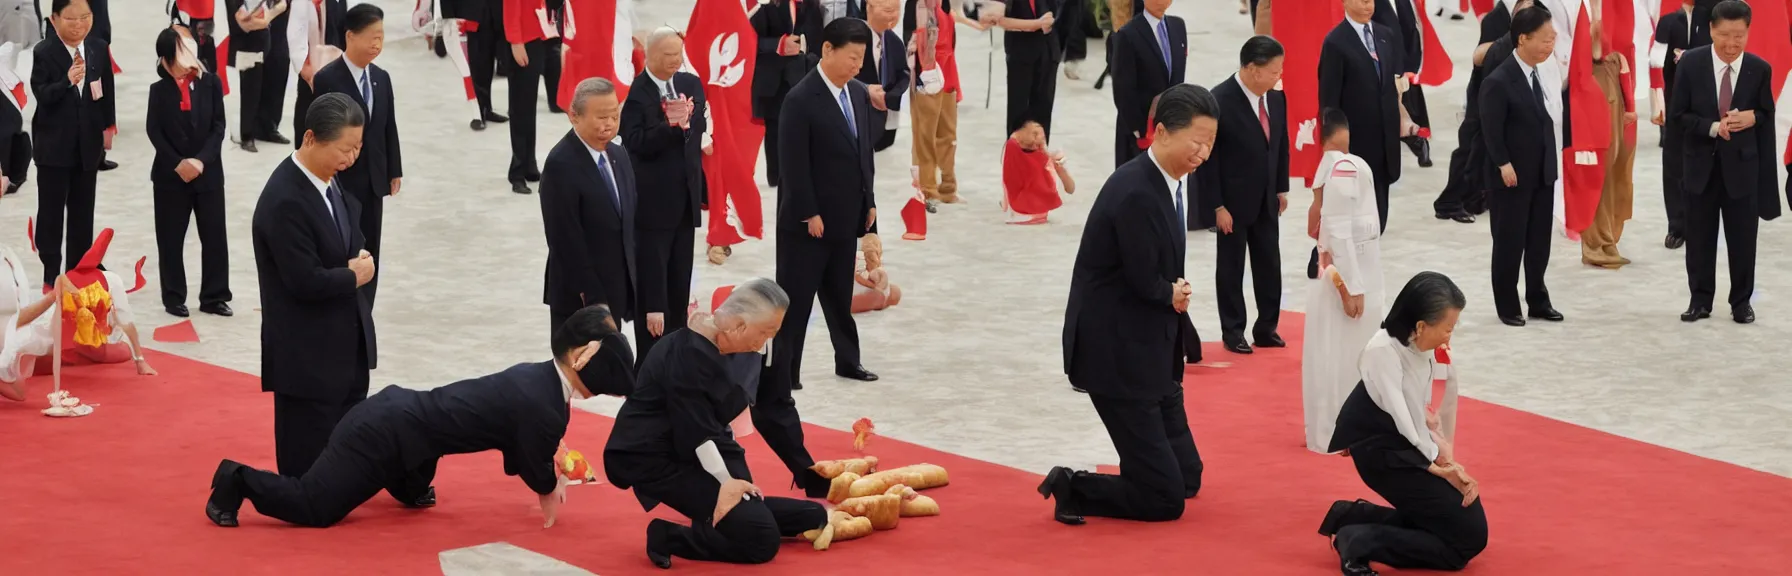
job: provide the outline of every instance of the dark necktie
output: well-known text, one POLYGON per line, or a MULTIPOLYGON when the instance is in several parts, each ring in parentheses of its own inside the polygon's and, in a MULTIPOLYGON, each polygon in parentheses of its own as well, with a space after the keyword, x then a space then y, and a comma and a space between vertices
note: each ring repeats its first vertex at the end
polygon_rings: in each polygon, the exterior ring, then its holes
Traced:
POLYGON ((370 70, 363 70, 360 80, 360 89, 367 112, 371 116, 373 99, 370 82, 368 78, 370 74, 370 70))
POLYGON ((1537 69, 1533 68, 1530 75, 1530 87, 1538 109, 1547 117, 1548 113, 1544 94, 1541 88, 1537 69))
POLYGON ((847 94, 848 90, 842 89, 839 93, 839 102, 842 109, 844 119, 852 135, 856 139, 858 136, 858 131, 850 103, 847 94))
POLYGON ((619 215, 622 210, 620 204, 620 194, 607 161, 607 154, 601 152, 598 156, 598 166, 600 174, 608 188, 610 193, 610 198, 619 215))
POLYGON ((1270 124, 1266 104, 1267 94, 1257 97, 1258 109, 1258 114, 1262 130, 1267 141, 1271 140, 1270 124))
POLYGON ((1726 64, 1723 69, 1723 73, 1720 81, 1718 93, 1718 106, 1719 104, 1718 116, 1722 117, 1730 111, 1733 97, 1732 79, 1731 72, 1732 67, 1726 64))
POLYGON ((1187 225, 1187 221, 1184 200, 1184 182, 1178 181, 1176 189, 1173 195, 1177 214, 1177 222, 1172 228, 1172 233, 1182 240, 1185 244, 1186 240, 1186 235, 1177 233, 1186 229, 1187 225))
POLYGON ((333 180, 327 185, 326 194, 330 204, 331 216, 345 250, 350 246, 350 235, 343 195, 336 182, 333 180))
POLYGON ((1375 43, 1371 33, 1373 23, 1364 25, 1363 30, 1363 40, 1376 69, 1378 79, 1382 74, 1382 69, 1375 43))
POLYGON ((1167 31, 1164 20, 1159 19, 1157 23, 1156 30, 1160 47, 1160 52, 1166 67, 1166 77, 1169 78, 1173 76, 1173 65, 1169 45, 1167 31))

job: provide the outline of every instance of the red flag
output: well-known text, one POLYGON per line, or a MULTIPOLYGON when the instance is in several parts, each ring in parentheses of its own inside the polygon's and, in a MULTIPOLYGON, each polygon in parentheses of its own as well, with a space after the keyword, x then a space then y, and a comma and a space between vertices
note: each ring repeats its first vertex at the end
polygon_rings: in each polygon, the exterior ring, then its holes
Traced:
POLYGON ((223 95, 230 95, 229 73, 222 69, 227 66, 229 54, 229 36, 224 36, 217 43, 216 58, 216 62, 220 64, 220 70, 217 71, 221 86, 223 95))
POLYGON ((1319 2, 1310 9, 1294 10, 1271 10, 1272 24, 1285 48, 1284 77, 1293 80, 1284 84, 1287 106, 1289 138, 1293 145, 1291 149, 1291 172, 1311 186, 1313 174, 1322 155, 1318 128, 1319 104, 1317 86, 1319 56, 1325 35, 1343 20, 1342 4, 1337 2, 1319 2))
MULTIPOLYGON (((1652 25, 1658 25, 1661 18, 1680 10, 1683 5, 1683 0, 1661 0, 1661 5, 1656 14, 1656 18, 1652 25)), ((1651 89, 1663 89, 1671 91, 1673 87, 1664 85, 1663 69, 1655 66, 1651 61, 1650 73, 1651 89)), ((1665 56, 1664 64, 1668 61, 1675 61, 1679 55, 1668 52, 1665 56)), ((1665 44, 1664 39, 1655 37, 1652 31, 1651 36, 1654 44, 1665 44)))
POLYGON ((755 64, 757 36, 748 19, 748 4, 740 0, 697 0, 687 29, 686 58, 705 85, 713 152, 703 159, 709 198, 708 202, 709 220, 707 243, 712 246, 728 246, 743 242, 746 237, 763 238, 763 215, 759 190, 754 180, 754 170, 764 135, 764 126, 753 121, 751 80, 755 64))
POLYGON ((607 79, 616 84, 618 99, 626 99, 628 86, 638 73, 632 62, 633 43, 632 30, 632 15, 627 3, 616 0, 567 0, 565 4, 563 46, 563 77, 572 80, 560 82, 558 100, 562 108, 570 109, 571 99, 578 83, 584 79, 598 77, 607 79))
MULTIPOLYGON (((1757 31, 1749 36, 1747 51, 1756 55, 1767 61, 1773 73, 1770 85, 1776 102, 1780 96, 1788 75, 1792 70, 1792 38, 1785 34, 1774 34, 1774 30, 1787 30, 1790 24, 1788 3, 1769 1, 1749 2, 1752 12, 1751 30, 1757 31)), ((1786 163, 1792 164, 1792 146, 1786 146, 1786 163)), ((1757 121, 1773 127, 1774 118, 1765 118, 1757 121)))
POLYGON ((1440 86, 1451 78, 1453 71, 1453 63, 1438 36, 1431 21, 1431 14, 1427 11, 1426 0, 1411 0, 1421 31, 1423 57, 1417 79, 1417 83, 1426 86, 1440 86))
MULTIPOLYGON (((1619 93, 1625 113, 1635 113, 1636 63, 1630 61, 1637 52, 1635 42, 1635 2, 1608 0, 1602 3, 1602 36, 1605 44, 1602 48, 1602 54, 1623 56, 1628 64, 1620 74, 1619 93)), ((1636 122, 1627 122, 1624 127, 1623 137, 1626 144, 1634 146, 1636 142, 1636 122)))
POLYGON ((1579 9, 1572 41, 1571 64, 1567 73, 1573 143, 1563 150, 1563 222, 1571 236, 1583 230, 1591 223, 1601 196, 1605 173, 1601 159, 1608 156, 1611 143, 1610 109, 1592 74, 1591 22, 1584 2, 1579 9))
POLYGON ((1493 11, 1495 4, 1495 0, 1462 0, 1464 7, 1464 11, 1472 10, 1478 18, 1487 14, 1493 11))

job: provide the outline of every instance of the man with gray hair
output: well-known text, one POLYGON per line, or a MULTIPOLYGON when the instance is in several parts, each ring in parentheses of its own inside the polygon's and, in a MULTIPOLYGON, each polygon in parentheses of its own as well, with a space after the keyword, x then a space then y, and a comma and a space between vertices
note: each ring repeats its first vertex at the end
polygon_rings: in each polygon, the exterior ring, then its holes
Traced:
POLYGON ((659 518, 649 521, 645 552, 656 566, 669 569, 673 555, 692 560, 738 563, 763 563, 773 560, 783 539, 826 526, 828 513, 819 502, 764 496, 752 483, 743 448, 736 442, 729 423, 754 404, 753 395, 727 373, 728 354, 756 355, 778 331, 791 300, 772 280, 756 278, 738 285, 713 315, 701 314, 692 317, 688 328, 667 334, 644 359, 633 391, 620 410, 604 452, 604 466, 608 479, 619 488, 631 489, 649 512, 663 502, 691 520, 690 527, 659 518))
POLYGON ((282 476, 302 476, 322 452, 339 419, 368 395, 369 371, 376 366, 377 351, 370 296, 361 288, 374 279, 375 265, 359 226, 362 204, 335 183, 339 168, 351 164, 360 148, 365 117, 362 108, 343 93, 329 93, 318 97, 307 110, 306 127, 299 149, 271 173, 257 202, 252 221, 252 238, 263 318, 261 333, 262 390, 274 393, 274 424, 277 464, 282 476))
POLYGON ((633 338, 643 359, 655 340, 684 326, 690 295, 696 227, 701 221, 700 212, 707 197, 702 161, 707 125, 702 81, 696 75, 678 71, 684 64, 684 41, 676 30, 663 26, 647 37, 645 69, 634 79, 622 110, 622 141, 637 156, 641 206, 637 217, 640 303, 643 321, 636 324, 633 338))
POLYGON ((637 200, 634 174, 628 151, 615 141, 622 109, 613 84, 604 78, 589 78, 577 84, 568 115, 573 127, 549 153, 542 170, 540 201, 548 250, 544 287, 544 303, 548 305, 553 328, 561 325, 574 312, 588 305, 606 304, 620 322, 638 321, 635 228, 637 200))

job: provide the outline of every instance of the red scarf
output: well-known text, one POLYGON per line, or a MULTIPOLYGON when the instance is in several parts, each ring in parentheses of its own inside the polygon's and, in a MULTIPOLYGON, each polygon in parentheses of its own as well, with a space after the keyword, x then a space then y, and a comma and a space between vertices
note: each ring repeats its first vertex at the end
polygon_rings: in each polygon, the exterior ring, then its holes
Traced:
POLYGON ((179 89, 181 98, 180 103, 180 110, 184 112, 191 111, 192 107, 190 87, 195 75, 190 74, 176 79, 176 84, 179 89))

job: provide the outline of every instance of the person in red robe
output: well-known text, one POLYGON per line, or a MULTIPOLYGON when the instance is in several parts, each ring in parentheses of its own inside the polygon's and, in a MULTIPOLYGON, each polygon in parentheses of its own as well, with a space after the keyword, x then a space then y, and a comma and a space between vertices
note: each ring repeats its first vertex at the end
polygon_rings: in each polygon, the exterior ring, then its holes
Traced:
POLYGON ((1004 208, 1010 215, 1009 224, 1033 225, 1047 223, 1047 213, 1063 204, 1058 192, 1061 184, 1065 193, 1074 193, 1075 183, 1064 164, 1064 153, 1060 150, 1047 150, 1043 127, 1037 121, 1027 120, 1007 140, 1003 157, 1004 208))

